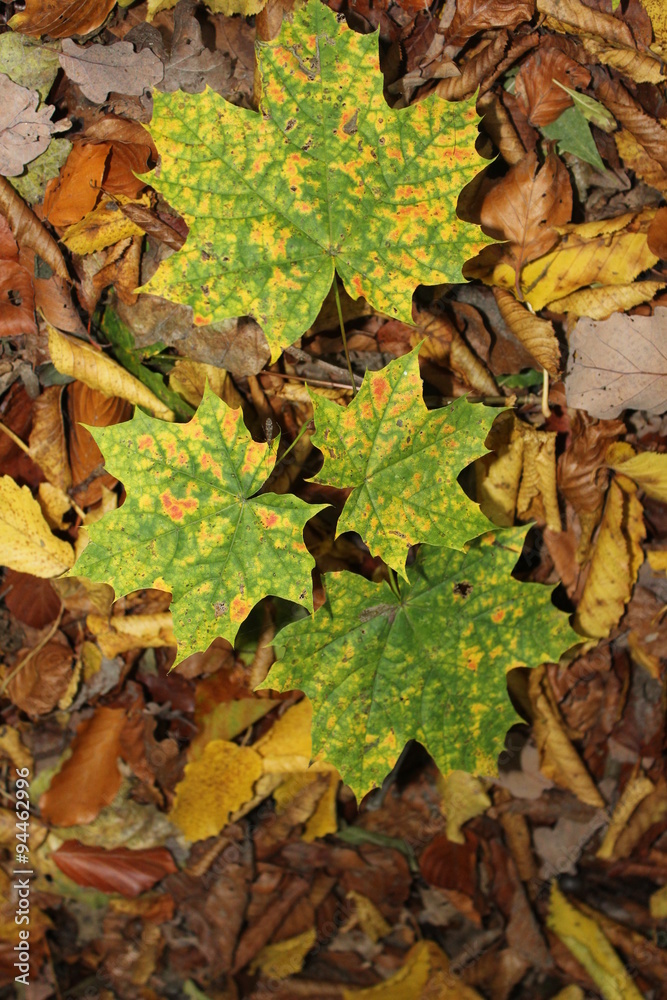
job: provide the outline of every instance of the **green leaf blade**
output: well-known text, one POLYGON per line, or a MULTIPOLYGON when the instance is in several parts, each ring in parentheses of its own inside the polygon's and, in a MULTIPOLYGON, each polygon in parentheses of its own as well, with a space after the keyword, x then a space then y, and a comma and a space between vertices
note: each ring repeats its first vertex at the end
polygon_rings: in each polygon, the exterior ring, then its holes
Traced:
POLYGON ((299 688, 313 701, 313 751, 334 765, 359 797, 383 780, 409 739, 421 741, 442 771, 463 770, 484 774, 494 773, 506 730, 518 719, 507 697, 506 674, 510 669, 556 659, 579 638, 550 600, 550 590, 540 584, 522 584, 510 576, 527 529, 519 528, 485 535, 471 543, 466 553, 423 546, 398 599, 386 584, 376 585, 347 573, 327 575, 327 604, 312 617, 287 626, 279 637, 286 645, 286 655, 275 665, 262 687, 282 691, 299 688))
POLYGON ((364 295, 376 309, 411 323, 411 297, 416 285, 461 280, 461 265, 488 242, 479 229, 456 218, 458 192, 485 163, 475 150, 478 120, 473 99, 450 106, 435 96, 396 112, 384 102, 375 36, 362 36, 350 30, 319 0, 312 0, 285 22, 278 39, 257 46, 262 85, 260 114, 233 106, 210 90, 200 95, 156 95, 151 131, 161 155, 160 173, 150 181, 185 218, 191 228, 185 247, 162 264, 143 290, 191 305, 198 325, 249 313, 262 325, 274 358, 312 324, 337 270, 352 296, 364 295))
POLYGON ((309 505, 295 497, 257 493, 274 466, 278 440, 270 446, 252 441, 239 410, 230 409, 208 389, 196 414, 188 424, 170 424, 137 412, 131 421, 114 427, 90 429, 104 453, 107 469, 127 486, 125 505, 89 527, 90 542, 75 567, 76 574, 111 584, 119 595, 150 586, 173 593, 172 612, 180 659, 205 648, 219 635, 233 643, 238 629, 256 602, 271 593, 312 608, 310 573, 314 563, 303 542, 303 526, 322 506, 309 505))
POLYGON ((324 466, 313 481, 341 488, 353 487, 338 523, 338 534, 351 530, 359 533, 373 555, 379 555, 391 568, 404 577, 409 546, 421 542, 461 549, 469 539, 488 530, 489 522, 455 482, 463 468, 486 452, 484 442, 498 410, 460 399, 439 410, 429 412, 423 402, 418 360, 419 347, 409 354, 395 360, 379 372, 367 373, 356 397, 346 409, 312 393, 316 431, 311 441, 324 453, 324 466))

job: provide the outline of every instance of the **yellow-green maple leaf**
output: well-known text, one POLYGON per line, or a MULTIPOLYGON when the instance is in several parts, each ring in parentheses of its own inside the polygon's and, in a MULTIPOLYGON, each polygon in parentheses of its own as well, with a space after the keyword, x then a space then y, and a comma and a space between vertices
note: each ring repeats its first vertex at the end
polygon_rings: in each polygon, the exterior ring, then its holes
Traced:
POLYGON ((156 95, 151 131, 161 155, 160 171, 150 181, 185 218, 190 228, 185 246, 160 266, 143 290, 192 306, 196 324, 202 325, 249 313, 262 325, 274 358, 308 329, 315 318, 337 271, 352 297, 364 296, 377 310, 411 323, 411 297, 416 285, 461 281, 461 265, 488 241, 478 228, 456 218, 458 193, 484 163, 475 149, 478 119, 474 99, 451 105, 434 95, 407 108, 392 110, 384 101, 377 35, 358 35, 319 0, 312 0, 285 21, 278 39, 256 46, 263 89, 259 112, 233 106, 210 89, 199 95, 156 95))

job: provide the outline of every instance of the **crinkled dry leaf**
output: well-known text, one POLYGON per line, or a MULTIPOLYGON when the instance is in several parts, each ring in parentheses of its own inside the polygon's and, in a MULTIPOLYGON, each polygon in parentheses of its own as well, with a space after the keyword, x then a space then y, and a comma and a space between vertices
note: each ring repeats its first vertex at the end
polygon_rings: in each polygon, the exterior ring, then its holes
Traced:
POLYGON ((667 310, 659 307, 652 316, 628 316, 619 312, 606 320, 599 322, 584 318, 579 320, 570 336, 570 356, 564 381, 568 405, 583 410, 600 419, 611 419, 620 415, 624 409, 644 410, 650 413, 662 414, 667 407, 667 310))
MULTIPOLYGON (((194 13, 194 4, 181 2, 176 7, 174 14, 174 28, 172 36, 169 58, 164 67, 164 77, 158 89, 169 94, 179 89, 187 93, 201 93, 207 86, 219 93, 224 92, 232 74, 232 65, 229 56, 225 53, 217 50, 213 51, 204 45, 201 27, 194 13)), ((148 21, 150 19, 150 3, 148 21)))
POLYGON ((32 249, 62 279, 69 280, 68 270, 58 245, 34 213, 30 210, 10 184, 0 176, 0 210, 7 220, 13 236, 20 247, 32 249))
MULTIPOLYGON (((582 289, 549 304, 552 311, 571 314, 579 318, 584 317, 595 320, 608 319, 613 313, 628 311, 643 303, 651 301, 665 286, 665 282, 649 281, 640 281, 625 285, 612 285, 582 289)), ((651 252, 656 251, 649 245, 651 252)))
POLYGON ((44 518, 40 507, 27 486, 20 487, 10 476, 3 476, 0 481, 0 564, 38 577, 47 578, 59 576, 73 565, 73 550, 70 544, 55 537, 44 518))
POLYGON ((505 289, 494 288, 494 295, 503 319, 512 332, 530 352, 536 360, 553 378, 558 375, 560 368, 560 347, 554 329, 553 324, 536 316, 505 289))
POLYGON ((524 21, 531 20, 535 10, 535 0, 457 0, 454 16, 446 32, 447 43, 451 45, 461 45, 478 32, 502 27, 515 28, 524 21))
POLYGON ((9 24, 12 30, 29 35, 38 36, 48 35, 53 38, 62 38, 74 35, 85 35, 99 27, 103 23, 115 4, 116 0, 79 0, 75 3, 69 3, 62 0, 26 0, 25 9, 12 17, 9 24))
POLYGON ((572 98, 558 83, 559 82, 571 88, 586 87, 590 81, 590 72, 559 49, 544 44, 522 63, 515 81, 515 93, 523 110, 531 124, 535 126, 544 126, 556 121, 563 111, 574 104, 572 98))
POLYGON ((121 41, 105 46, 97 42, 85 47, 76 44, 69 37, 63 41, 60 63, 68 77, 78 84, 84 96, 94 103, 102 103, 112 91, 125 95, 140 95, 163 80, 164 69, 160 60, 147 48, 137 53, 130 42, 121 41))
POLYGON ((73 654, 67 642, 54 639, 41 648, 36 656, 30 656, 30 649, 24 649, 19 652, 14 670, 20 668, 13 676, 7 687, 7 694, 14 705, 32 717, 49 713, 54 709, 67 689, 72 675, 73 654), (25 660, 25 666, 20 665, 25 660))

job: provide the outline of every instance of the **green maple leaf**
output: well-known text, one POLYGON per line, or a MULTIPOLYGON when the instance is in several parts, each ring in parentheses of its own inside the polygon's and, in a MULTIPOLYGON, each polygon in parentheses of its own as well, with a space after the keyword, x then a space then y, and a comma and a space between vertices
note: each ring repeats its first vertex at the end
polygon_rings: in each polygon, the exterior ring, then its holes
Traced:
POLYGON ((268 594, 278 595, 312 610, 311 572, 314 562, 303 541, 303 526, 323 505, 309 505, 292 495, 256 494, 274 467, 278 440, 270 445, 254 442, 242 421, 241 411, 232 409, 207 389, 197 413, 188 424, 170 424, 137 411, 131 421, 106 428, 89 428, 104 455, 106 468, 126 486, 127 497, 123 506, 87 528, 91 540, 74 568, 76 575, 111 584, 119 595, 142 588, 159 588, 173 593, 172 612, 180 659, 206 647, 219 635, 233 643, 236 633, 256 602, 268 594))
POLYGON ((386 583, 378 585, 346 572, 326 576, 327 602, 314 616, 287 626, 277 637, 286 647, 286 655, 275 664, 262 687, 281 691, 301 689, 313 702, 313 753, 330 761, 359 797, 384 779, 407 741, 414 738, 425 746, 443 773, 458 769, 484 774, 496 773, 496 762, 507 728, 519 720, 506 694, 506 672, 512 668, 555 660, 579 638, 550 600, 551 591, 542 585, 521 583, 510 576, 526 533, 523 527, 485 535, 471 543, 466 553, 424 546, 414 565, 408 568, 408 586, 401 586, 399 598, 386 583))
POLYGON ((277 40, 256 45, 262 89, 259 113, 234 106, 209 89, 202 94, 155 95, 151 131, 162 158, 159 173, 146 179, 185 217, 190 229, 185 246, 163 263, 143 290, 192 306, 195 323, 202 325, 249 313, 263 328, 274 358, 312 325, 337 271, 352 297, 363 296, 378 310, 411 324, 411 298, 415 285, 462 281, 461 265, 488 242, 479 229, 456 218, 457 195, 485 162, 476 152, 477 122, 475 99, 450 105, 434 95, 407 108, 392 111, 385 102, 378 58, 378 36, 355 34, 319 0, 312 0, 285 22, 277 40))
POLYGON ((341 488, 354 487, 338 522, 337 533, 356 530, 374 555, 378 555, 403 577, 409 546, 421 542, 461 549, 469 539, 488 530, 491 524, 455 482, 463 468, 486 452, 484 441, 498 411, 460 398, 445 408, 429 413, 423 401, 417 348, 407 355, 397 359, 378 372, 367 372, 359 392, 347 408, 311 393, 317 430, 311 441, 324 453, 324 466, 313 481, 341 488))

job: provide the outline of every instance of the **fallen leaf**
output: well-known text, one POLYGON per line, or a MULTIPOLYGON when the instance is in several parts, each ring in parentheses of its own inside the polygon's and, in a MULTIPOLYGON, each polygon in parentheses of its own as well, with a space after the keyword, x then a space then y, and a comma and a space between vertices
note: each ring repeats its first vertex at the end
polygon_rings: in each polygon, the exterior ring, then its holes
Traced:
POLYGON ((38 91, 41 101, 46 101, 58 71, 58 52, 40 44, 27 37, 11 30, 0 35, 0 69, 16 84, 27 89, 38 91))
POLYGON ((39 801, 42 818, 52 826, 67 827, 89 824, 95 819, 103 808, 110 805, 121 787, 122 778, 116 759, 121 755, 122 735, 126 722, 126 710, 121 708, 98 707, 93 716, 81 723, 71 746, 71 755, 64 762, 39 801))
POLYGON ((197 841, 218 835, 231 816, 253 797, 255 783, 263 772, 262 759, 252 747, 241 747, 227 741, 215 740, 207 745, 200 757, 186 765, 183 779, 176 788, 174 801, 169 817, 189 841, 197 841))
POLYGON ((61 251, 56 242, 36 216, 6 180, 0 176, 0 210, 7 220, 12 233, 19 247, 32 249, 60 278, 69 281, 69 274, 61 251))
POLYGON ((132 411, 130 404, 120 397, 110 396, 89 387, 82 382, 76 381, 67 388, 67 396, 69 423, 69 456, 71 465, 74 496, 80 506, 86 507, 99 501, 102 497, 103 486, 111 488, 116 484, 116 479, 103 471, 103 457, 90 432, 84 425, 105 426, 122 422, 130 418, 132 411))
POLYGON ((407 1000, 431 1000, 482 1000, 480 994, 451 971, 448 958, 433 941, 420 941, 410 949, 401 968, 385 981, 375 986, 361 989, 343 989, 343 1000, 407 1000))
POLYGON ((101 392, 108 396, 117 397, 124 399, 136 406, 142 406, 163 420, 171 421, 175 418, 173 412, 142 383, 118 364, 99 350, 87 343, 67 337, 49 325, 49 351, 54 365, 59 372, 79 380, 90 388, 101 392))
POLYGON ((149 200, 147 196, 133 203, 125 196, 119 195, 113 198, 102 197, 98 205, 78 222, 67 229, 62 238, 62 242, 75 254, 90 254, 117 243, 129 237, 141 235, 143 230, 120 209, 128 204, 147 206, 149 200))
POLYGON ((614 850, 616 842, 627 824, 631 816, 641 801, 655 791, 654 785, 645 775, 640 774, 630 779, 626 785, 620 798, 616 804, 608 827, 601 844, 596 853, 596 857, 605 860, 609 860, 615 857, 614 850))
POLYGON ((48 35, 53 38, 61 38, 73 35, 86 35, 102 25, 117 0, 80 0, 75 4, 65 3, 61 0, 26 0, 25 9, 19 13, 15 13, 8 24, 13 31, 36 36, 48 35))
POLYGON ((619 443, 610 446, 607 452, 606 459, 608 465, 616 471, 633 480, 647 495, 667 504, 667 454, 663 453, 644 452, 637 455, 629 444, 619 443))
POLYGON ((3 579, 4 599, 5 605, 18 620, 36 629, 41 629, 55 620, 60 609, 61 601, 48 579, 38 578, 31 575, 13 570, 6 570, 3 579))
POLYGON ((180 2, 176 7, 174 15, 174 26, 169 57, 164 67, 164 78, 157 89, 169 93, 179 90, 189 93, 201 93, 207 86, 219 93, 223 94, 232 74, 232 64, 228 55, 218 50, 211 50, 204 45, 200 23, 194 15, 195 4, 180 2))
POLYGON ((66 130, 71 126, 68 120, 55 123, 50 120, 55 108, 50 105, 42 105, 38 110, 39 94, 35 91, 18 86, 5 73, 0 73, 0 86, 3 96, 3 100, 0 106, 0 173, 5 176, 13 177, 19 175, 26 164, 45 152, 55 132, 66 130))
POLYGON ((97 643, 104 656, 111 659, 121 653, 132 649, 147 648, 156 648, 164 646, 174 646, 176 642, 172 630, 172 619, 170 611, 156 614, 115 615, 109 618, 93 614, 87 616, 86 623, 88 628, 96 638, 97 643))
POLYGON ((336 536, 348 531, 357 531, 374 556, 379 556, 403 578, 409 547, 419 542, 459 549, 471 538, 483 532, 488 524, 477 508, 454 484, 461 470, 484 451, 484 440, 497 411, 459 399, 436 411, 428 411, 423 401, 417 347, 409 354, 397 359, 379 371, 367 374, 354 400, 345 408, 313 392, 311 396, 316 431, 311 440, 324 454, 324 465, 313 481, 343 489, 352 488, 337 525, 336 536))
POLYGON ((558 82, 565 84, 571 88, 586 87, 590 81, 590 73, 579 63, 569 57, 566 53, 555 47, 543 45, 522 63, 515 81, 515 93, 523 110, 531 124, 535 126, 545 126, 555 121, 565 109, 572 106, 573 100, 563 88, 558 86, 558 82))
POLYGON ((641 545, 646 533, 642 506, 636 495, 637 488, 631 480, 617 474, 610 483, 599 533, 593 552, 590 569, 575 617, 575 624, 582 634, 604 639, 619 621, 630 598, 644 555, 641 545))
POLYGON ((44 390, 33 404, 33 421, 29 439, 30 454, 40 467, 49 482, 66 492, 73 483, 67 453, 62 406, 63 387, 59 386, 50 386, 44 390))
POLYGON ((597 9, 592 8, 579 0, 536 0, 537 10, 563 25, 568 32, 579 36, 587 34, 596 35, 622 47, 634 49, 634 40, 629 27, 623 21, 597 9))
POLYGON ((30 655, 30 649, 19 650, 15 670, 24 660, 28 660, 9 681, 6 692, 13 704, 32 717, 47 714, 55 708, 67 689, 72 676, 73 654, 67 642, 54 639, 42 647, 37 655, 27 659, 30 655))
POLYGON ((272 980, 280 980, 296 974, 302 970, 306 956, 316 943, 317 937, 317 930, 313 927, 293 937, 265 945, 248 967, 248 972, 253 975, 258 971, 272 980))
POLYGON ((628 972, 597 923, 573 906, 562 893, 555 879, 552 884, 547 924, 589 974, 607 1000, 642 1000, 642 996, 628 972))
MULTIPOLYGON (((586 317, 596 320, 608 319, 614 313, 628 311, 643 303, 651 301, 665 286, 665 282, 651 281, 638 281, 627 285, 611 285, 589 288, 574 292, 551 303, 549 308, 555 312, 567 313, 578 317, 586 317)), ((654 254, 656 249, 649 244, 649 250, 654 254)))
POLYGON ((560 368, 560 347, 552 324, 536 316, 515 298, 513 294, 504 289, 494 288, 494 295, 503 319, 512 332, 530 352, 536 360, 553 378, 558 375, 560 368))
POLYGON ((570 336, 570 356, 564 381, 568 405, 583 410, 600 419, 611 419, 617 417, 626 409, 636 409, 658 414, 663 413, 667 405, 667 357, 664 347, 667 337, 667 309, 657 309, 653 316, 629 316, 619 313, 601 322, 580 318, 570 336))
POLYGON ((66 162, 58 174, 47 186, 43 206, 45 216, 52 225, 61 227, 72 226, 93 210, 100 196, 102 183, 111 150, 108 144, 84 144, 79 141, 73 143, 66 162))
POLYGON ((3 476, 0 480, 0 524, 2 528, 0 535, 0 564, 39 577, 48 578, 60 575, 73 565, 73 551, 70 544, 55 537, 52 533, 42 514, 40 507, 27 486, 20 487, 10 476, 3 476))
POLYGON ((62 52, 59 59, 60 64, 69 78, 78 84, 84 96, 94 103, 102 103, 111 92, 130 95, 140 95, 162 81, 164 74, 162 63, 148 48, 136 53, 130 42, 122 41, 105 46, 98 43, 83 47, 66 37, 62 44, 62 52))
POLYGON ((111 849, 85 845, 76 840, 68 840, 49 855, 61 871, 79 885, 97 889, 105 893, 119 893, 127 898, 133 898, 149 890, 164 877, 178 870, 170 852, 162 847, 140 850, 131 850, 122 846, 111 849))
POLYGON ((23 335, 31 336, 38 332, 35 318, 34 291, 32 277, 29 271, 15 260, 0 260, 0 337, 17 337, 23 335))
POLYGON ((444 777, 439 777, 442 784, 442 796, 443 808, 447 823, 446 831, 447 837, 452 843, 459 844, 466 843, 462 828, 469 820, 485 812, 491 805, 491 801, 485 790, 482 782, 476 777, 464 771, 452 770, 444 777))
MULTIPOLYGON (((530 261, 540 257, 558 241, 558 235, 553 228, 569 222, 572 211, 572 191, 567 170, 555 154, 550 153, 543 165, 539 166, 536 154, 531 153, 509 171, 507 175, 493 187, 483 200, 481 210, 481 221, 486 231, 495 238, 509 241, 509 246, 504 248, 491 247, 486 251, 487 255, 502 253, 516 273, 517 287, 523 267, 530 261)), ((478 259, 486 257, 484 251, 478 259)))
POLYGON ((474 35, 489 28, 494 29, 502 27, 515 28, 524 21, 529 21, 533 16, 535 9, 535 0, 457 0, 454 16, 446 32, 447 43, 451 45, 461 45, 474 35))

